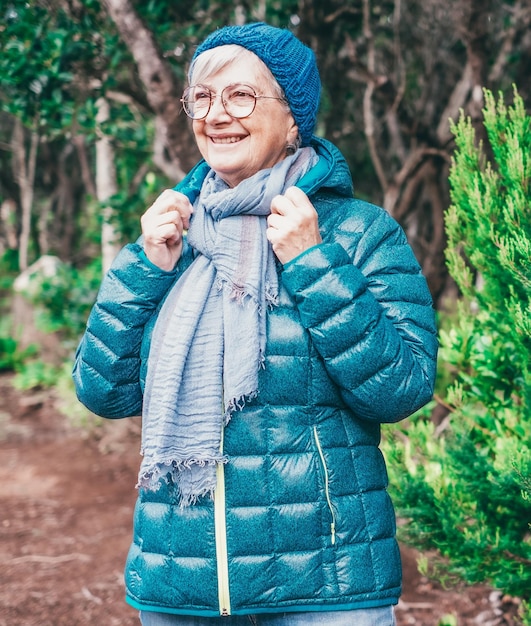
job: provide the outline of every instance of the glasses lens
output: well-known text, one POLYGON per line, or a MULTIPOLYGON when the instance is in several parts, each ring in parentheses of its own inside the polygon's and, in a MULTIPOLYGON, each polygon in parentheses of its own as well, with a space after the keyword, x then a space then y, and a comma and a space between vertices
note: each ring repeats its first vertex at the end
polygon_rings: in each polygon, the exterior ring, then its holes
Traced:
POLYGON ((205 87, 201 85, 193 86, 186 89, 183 95, 182 102, 184 111, 191 119, 201 119, 206 117, 210 108, 212 96, 211 92, 205 87))
POLYGON ((254 110, 256 102, 256 94, 253 88, 244 84, 229 85, 223 90, 221 95, 224 106, 228 114, 235 118, 243 118, 249 116, 254 110))

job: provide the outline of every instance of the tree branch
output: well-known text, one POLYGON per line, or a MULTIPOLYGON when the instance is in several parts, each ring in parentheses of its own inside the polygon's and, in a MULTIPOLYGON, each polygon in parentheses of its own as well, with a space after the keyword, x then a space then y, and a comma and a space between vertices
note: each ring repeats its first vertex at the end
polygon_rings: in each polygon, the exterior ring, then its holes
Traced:
POLYGON ((522 6, 522 2, 518 2, 512 9, 512 16, 511 23, 504 32, 504 37, 496 59, 489 73, 488 78, 490 83, 495 83, 499 81, 503 75, 511 58, 511 53, 515 47, 515 42, 519 33, 526 33, 531 28, 531 6, 522 6))
POLYGON ((445 160, 449 161, 449 155, 442 150, 423 146, 417 148, 411 152, 399 171, 395 175, 389 184, 385 192, 383 205, 385 209, 399 221, 404 217, 404 210, 399 207, 403 207, 405 203, 399 200, 401 196, 404 185, 410 185, 412 179, 425 163, 428 157, 439 157, 445 160))
POLYGON ((152 33, 140 18, 130 0, 104 0, 104 4, 135 61, 140 78, 144 86, 148 101, 160 122, 157 127, 165 146, 165 152, 170 162, 172 175, 177 178, 182 178, 185 172, 197 161, 199 154, 194 141, 192 141, 190 128, 186 117, 181 114, 180 98, 183 88, 170 66, 159 49, 152 33))
POLYGON ((447 144, 452 137, 450 130, 449 119, 457 119, 460 109, 464 107, 473 86, 472 67, 468 62, 464 68, 461 78, 455 86, 452 92, 445 108, 440 118, 436 133, 439 145, 443 146, 447 144))
MULTIPOLYGON (((372 162, 381 186, 385 193, 388 183, 382 163, 378 153, 375 137, 375 130, 374 117, 372 105, 372 98, 376 85, 374 80, 369 80, 363 96, 363 105, 364 127, 372 162)), ((367 68, 369 75, 375 75, 375 56, 374 41, 370 24, 370 0, 363 0, 363 32, 367 45, 367 68)))

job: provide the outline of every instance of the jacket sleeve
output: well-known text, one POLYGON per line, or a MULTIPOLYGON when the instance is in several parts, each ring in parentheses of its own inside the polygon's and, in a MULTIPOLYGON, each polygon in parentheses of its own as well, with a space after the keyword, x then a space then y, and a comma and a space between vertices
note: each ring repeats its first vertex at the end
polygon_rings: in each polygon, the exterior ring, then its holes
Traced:
POLYGON ((89 410, 102 417, 115 418, 139 415, 142 407, 142 390, 140 380, 140 352, 145 326, 176 279, 177 271, 165 272, 152 265, 145 257, 139 244, 129 244, 121 250, 103 281, 95 304, 89 316, 86 329, 76 353, 73 376, 77 397, 89 410))
POLYGON ((339 387, 346 403, 358 417, 379 422, 394 422, 406 417, 427 403, 432 398, 436 369, 437 343, 435 319, 431 296, 420 268, 401 228, 383 209, 360 202, 371 215, 367 227, 351 219, 340 225, 331 237, 326 237, 323 243, 308 250, 284 266, 282 281, 295 302, 303 325, 309 331, 313 345, 323 360, 330 377, 339 387))

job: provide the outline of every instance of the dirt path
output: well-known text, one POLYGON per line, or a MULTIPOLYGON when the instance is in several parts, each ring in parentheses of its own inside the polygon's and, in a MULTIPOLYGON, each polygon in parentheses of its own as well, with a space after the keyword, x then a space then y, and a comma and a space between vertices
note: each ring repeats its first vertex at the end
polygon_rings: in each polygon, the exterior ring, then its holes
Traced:
MULTIPOLYGON (((119 433, 106 442, 71 426, 58 412, 52 394, 14 392, 8 376, 0 377, 0 626, 139 626, 136 612, 125 604, 122 568, 130 540, 132 511, 136 495, 134 485, 139 462, 138 429, 112 424, 104 431, 119 433)), ((515 613, 515 603, 484 587, 445 590, 420 576, 416 567, 417 552, 403 546, 405 581, 403 598, 396 611, 398 626, 437 626, 444 616, 454 615, 455 621, 444 620, 444 626, 511 626, 517 623, 509 616, 515 613)))

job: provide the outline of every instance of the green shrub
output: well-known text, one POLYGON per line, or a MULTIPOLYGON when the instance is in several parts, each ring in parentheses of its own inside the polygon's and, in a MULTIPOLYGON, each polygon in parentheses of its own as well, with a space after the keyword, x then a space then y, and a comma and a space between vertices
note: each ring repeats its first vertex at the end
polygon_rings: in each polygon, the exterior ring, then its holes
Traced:
POLYGON ((88 315, 95 299, 101 280, 101 259, 98 258, 86 268, 80 270, 65 264, 60 265, 55 275, 51 277, 36 276, 30 282, 30 286, 24 294, 35 307, 37 314, 37 324, 42 331, 50 333, 58 331, 65 342, 76 342, 84 329, 88 315))
POLYGON ((498 101, 485 89, 484 123, 489 145, 478 142, 472 122, 463 115, 452 128, 457 143, 450 172, 451 204, 446 216, 448 267, 462 294, 454 318, 440 321, 440 383, 435 400, 448 412, 438 425, 431 420, 429 407, 404 423, 387 429, 384 450, 389 462, 392 494, 405 523, 400 530, 402 538, 422 547, 437 548, 449 563, 448 568, 470 582, 487 582, 509 594, 531 599, 531 502, 530 495, 531 464, 531 121, 515 88, 513 104, 507 108, 500 94, 498 101))
POLYGON ((0 337, 0 371, 6 370, 10 370, 14 369, 15 364, 17 361, 17 342, 11 337, 0 337))
POLYGON ((35 355, 38 348, 34 345, 28 346, 25 350, 21 350, 17 341, 12 337, 11 332, 10 317, 4 313, 0 320, 0 371, 13 371, 20 367, 26 359, 35 355))
POLYGON ((17 389, 24 390, 40 388, 42 389, 51 388, 55 386, 62 371, 62 367, 56 367, 37 359, 27 360, 20 364, 16 368, 16 374, 13 380, 13 386, 17 389))
MULTIPOLYGON (((56 274, 51 277, 34 276, 31 280, 23 295, 34 307, 37 326, 45 333, 58 333, 67 353, 71 353, 84 329, 86 321, 101 281, 101 260, 98 259, 85 269, 79 270, 65 264, 59 265, 56 274)), ((9 302, 15 273, 10 271, 9 280, 5 280, 4 290, 5 296, 2 305, 3 312, 0 318, 0 371, 14 371, 16 375, 12 383, 19 389, 44 388, 55 386, 61 374, 62 367, 54 367, 44 361, 37 345, 32 345, 21 351, 18 342, 13 338, 9 312, 9 302)))

